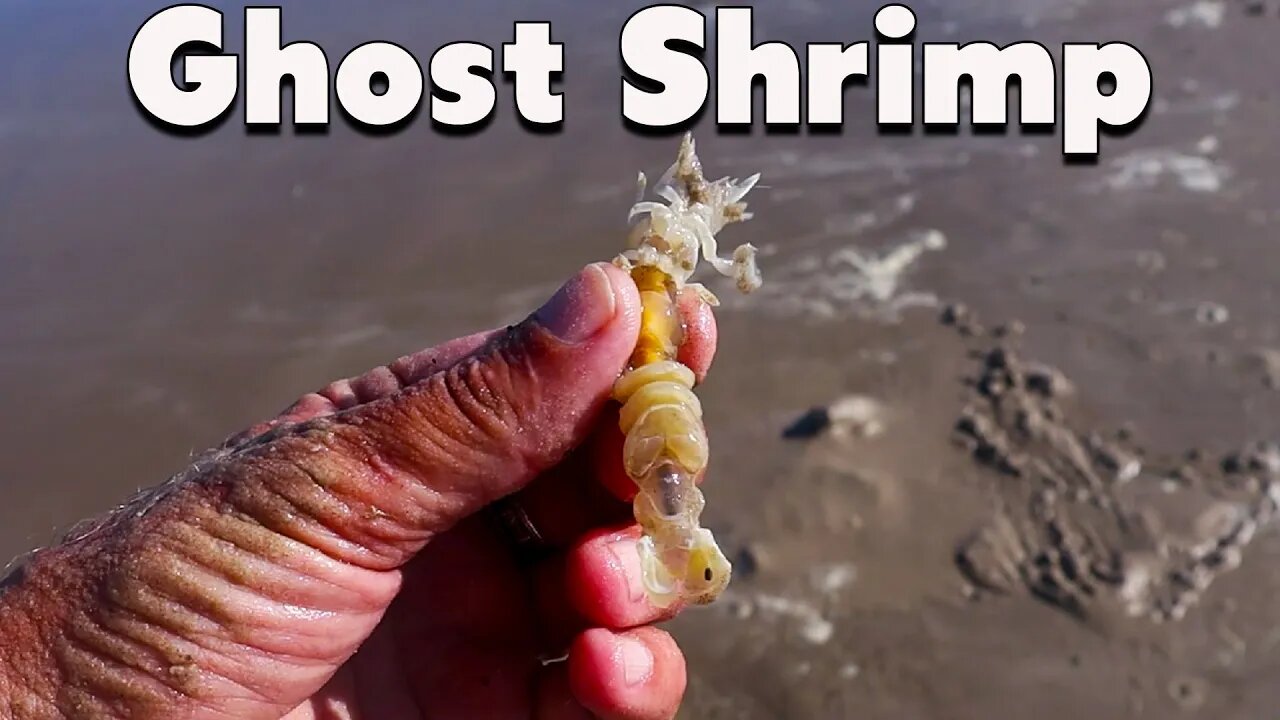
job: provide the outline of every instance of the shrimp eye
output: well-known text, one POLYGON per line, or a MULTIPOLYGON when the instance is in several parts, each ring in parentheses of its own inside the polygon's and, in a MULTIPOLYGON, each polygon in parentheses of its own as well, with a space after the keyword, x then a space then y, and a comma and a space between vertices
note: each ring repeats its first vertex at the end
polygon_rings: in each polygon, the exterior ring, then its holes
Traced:
POLYGON ((713 575, 713 570, 709 567, 704 568, 704 580, 708 582, 712 581, 713 575))

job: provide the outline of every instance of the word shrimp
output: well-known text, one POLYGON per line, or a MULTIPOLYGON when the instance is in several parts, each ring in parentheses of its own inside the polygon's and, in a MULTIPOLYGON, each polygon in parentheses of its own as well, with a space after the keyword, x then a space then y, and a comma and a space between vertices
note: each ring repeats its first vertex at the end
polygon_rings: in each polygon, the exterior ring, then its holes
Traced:
POLYGON ((621 403, 620 426, 625 435, 624 468, 639 489, 632 508, 643 533, 639 548, 645 586, 651 601, 661 608, 679 601, 702 605, 714 601, 728 584, 732 568, 710 530, 699 527, 705 498, 695 482, 707 465, 709 452, 700 403, 693 391, 694 372, 676 360, 684 332, 675 306, 679 291, 689 285, 713 306, 719 304, 714 295, 702 285, 688 282, 702 258, 721 274, 735 278, 739 291, 750 292, 761 284, 753 245, 740 245, 728 259, 718 255, 716 234, 727 224, 751 218, 742 199, 760 179, 758 174, 741 180, 725 178, 712 182, 705 180, 692 137, 685 135, 676 161, 653 189, 662 202, 644 200, 645 176, 640 174, 640 200, 631 208, 629 220, 634 221, 626 250, 613 261, 629 272, 640 292, 642 304, 641 332, 627 370, 615 384, 612 397, 621 403))

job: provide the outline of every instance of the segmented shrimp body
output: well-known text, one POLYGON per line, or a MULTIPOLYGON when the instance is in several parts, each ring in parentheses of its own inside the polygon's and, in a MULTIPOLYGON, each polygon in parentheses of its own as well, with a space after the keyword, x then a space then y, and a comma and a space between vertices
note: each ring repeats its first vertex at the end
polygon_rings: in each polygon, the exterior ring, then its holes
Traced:
MULTIPOLYGON (((679 291, 688 284, 713 305, 718 304, 713 294, 702 286, 687 282, 702 258, 722 274, 734 277, 740 290, 747 293, 760 285, 754 246, 740 245, 729 260, 718 255, 716 235, 725 224, 750 219, 741 198, 757 183, 758 175, 741 180, 724 178, 710 183, 704 178, 691 136, 685 135, 676 161, 655 187, 655 193, 667 203, 639 201, 631 209, 631 219, 641 218, 632 230, 628 248, 614 263, 629 271, 640 292, 642 307, 641 331, 627 371, 618 379, 612 395, 621 404, 620 427, 625 435, 624 468, 638 489, 633 512, 644 533, 639 546, 645 586, 654 605, 665 606, 681 600, 697 604, 710 603, 723 591, 731 577, 731 566, 710 530, 699 527, 705 500, 694 480, 706 469, 709 452, 700 403, 693 391, 695 373, 676 359, 684 335, 675 304, 679 291)), ((643 174, 639 177, 642 197, 645 183, 643 174)))

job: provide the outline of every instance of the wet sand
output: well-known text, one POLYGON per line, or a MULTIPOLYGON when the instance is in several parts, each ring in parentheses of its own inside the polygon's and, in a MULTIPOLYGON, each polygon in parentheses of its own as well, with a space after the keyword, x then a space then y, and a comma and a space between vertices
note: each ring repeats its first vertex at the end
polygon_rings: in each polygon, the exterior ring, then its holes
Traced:
MULTIPOLYGON (((707 520, 738 558, 739 575, 726 601, 672 623, 691 658, 687 718, 1269 717, 1280 698, 1280 536, 1273 522, 1277 455, 1264 443, 1280 440, 1280 325, 1276 318, 1280 112, 1273 75, 1280 6, 1264 2, 1114 4, 968 1, 917 5, 921 39, 1062 40, 1122 38, 1142 48, 1154 70, 1156 99, 1146 124, 1130 137, 1106 139, 1098 166, 1063 166, 1057 137, 885 137, 874 133, 871 93, 853 88, 843 137, 698 135, 711 173, 763 172, 767 189, 752 194, 757 220, 725 231, 765 248, 766 291, 721 309, 721 357, 703 393, 714 453, 707 520), (892 284, 855 268, 921 238, 941 238, 892 284)), ((0 394, 6 401, 0 554, 15 555, 181 467, 191 453, 281 408, 298 394, 416 348, 520 316, 576 267, 614 252, 637 170, 661 171, 675 140, 631 135, 617 117, 616 31, 635 7, 534 3, 520 17, 548 19, 567 50, 567 125, 559 136, 531 136, 513 121, 508 88, 492 127, 471 138, 441 137, 423 120, 392 138, 364 138, 337 122, 328 137, 246 136, 236 118, 208 138, 174 138, 155 132, 134 111, 122 79, 125 47, 151 6, 136 2, 10 6, 0 32, 17 72, 0 81, 0 394)), ((449 39, 508 40, 512 10, 493 3, 444 15, 409 3, 373 3, 371 16, 298 2, 285 5, 285 34, 342 50, 369 38, 396 40, 421 56, 449 39)), ((793 42, 867 39, 874 3, 832 11, 813 1, 760 7, 757 34, 793 42)))

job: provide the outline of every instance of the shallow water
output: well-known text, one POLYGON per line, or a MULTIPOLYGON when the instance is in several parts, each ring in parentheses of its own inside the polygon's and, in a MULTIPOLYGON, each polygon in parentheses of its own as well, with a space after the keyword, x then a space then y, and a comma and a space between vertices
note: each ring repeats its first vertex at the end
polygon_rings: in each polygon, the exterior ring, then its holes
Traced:
MULTIPOLYGON (((1127 138, 1105 138, 1097 167, 1063 166, 1056 137, 884 136, 875 133, 872 90, 851 88, 844 135, 716 135, 704 120, 699 146, 711 173, 763 173, 765 189, 752 194, 758 220, 732 229, 733 240, 760 244, 770 292, 723 309, 720 364, 706 391, 719 475, 782 500, 782 514, 709 490, 710 519, 739 545, 760 544, 791 560, 743 583, 740 592, 794 592, 807 581, 786 567, 854 562, 861 571, 830 611, 899 650, 867 660, 867 645, 845 627, 817 655, 764 615, 720 638, 706 634, 723 619, 688 620, 677 629, 696 642, 693 716, 833 717, 851 709, 932 717, 955 694, 984 683, 963 668, 966 652, 999 652, 1005 627, 1041 628, 1035 605, 955 607, 950 548, 968 520, 944 520, 958 506, 977 512, 989 501, 976 484, 952 497, 910 479, 935 476, 960 463, 946 441, 964 353, 931 335, 930 308, 886 314, 847 292, 847 248, 878 254, 937 229, 948 247, 925 255, 903 276, 900 292, 962 300, 996 321, 1017 317, 1027 324, 1030 351, 1066 369, 1085 391, 1088 415, 1107 428, 1131 422, 1161 452, 1225 447, 1280 431, 1277 395, 1264 389, 1257 351, 1280 345, 1275 309, 1277 146, 1270 131, 1280 119, 1270 68, 1280 10, 1247 17, 1244 3, 1226 3, 1220 26, 1170 21, 1181 2, 1139 8, 1084 1, 916 3, 922 39, 1041 40, 1123 37, 1141 47, 1155 70, 1157 98, 1145 126, 1127 138), (838 496, 825 509, 778 486, 813 469, 780 432, 796 415, 851 391, 869 392, 913 417, 919 436, 890 436, 874 479, 816 489, 838 496), (832 509, 846 508, 883 533, 845 545, 817 545, 832 509), (748 690, 722 659, 747 647, 763 648, 746 666, 767 680, 748 690), (916 697, 933 668, 958 675, 955 687, 916 697), (1229 309, 1225 324, 1196 321, 1204 302, 1229 309)), ((302 392, 437 341, 520 317, 576 267, 616 251, 637 170, 662 171, 676 140, 630 133, 618 115, 617 31, 639 4, 547 2, 453 6, 402 2, 284 4, 285 38, 318 41, 333 58, 366 39, 394 40, 422 58, 448 40, 507 41, 515 19, 547 19, 566 48, 564 131, 534 135, 516 123, 508 84, 491 127, 467 138, 440 135, 424 117, 392 137, 366 137, 337 120, 324 136, 248 135, 237 116, 200 139, 165 135, 143 120, 124 85, 124 57, 134 30, 158 6, 130 0, 104 5, 65 0, 56 4, 14 1, 0 6, 0 41, 12 69, 0 79, 0 393, 5 400, 0 553, 11 556, 51 540, 55 532, 180 469, 188 455, 282 408, 302 392)), ((761 3, 756 37, 794 42, 869 40, 875 3, 761 3)), ((1131 669, 1142 691, 1114 687, 1098 665, 1130 662, 1056 618, 1043 627, 1045 647, 1071 646, 1097 663, 1083 680, 1044 670, 1067 696, 1091 686, 1103 700, 1061 707, 1107 712, 1133 706, 1128 696, 1165 698, 1165 666, 1131 669)), ((1248 679, 1277 658, 1264 652, 1216 676, 1246 699, 1217 708, 1225 719, 1266 698, 1248 679)), ((1001 705, 998 691, 971 697, 972 715, 1001 705)), ((1235 588, 1249 598, 1272 583, 1235 588)), ((227 37, 241 34, 232 12, 227 37)))
MULTIPOLYGON (((0 83, 0 321, 6 339, 0 357, 0 393, 16 411, 5 434, 11 507, 20 508, 0 529, 0 548, 7 552, 43 542, 69 520, 101 508, 123 492, 162 478, 193 452, 333 378, 460 333, 502 322, 531 308, 574 267, 615 252, 637 169, 660 171, 670 156, 673 138, 639 138, 623 128, 617 108, 617 33, 634 6, 536 2, 515 13, 498 2, 441 10, 404 2, 371 3, 363 13, 338 3, 285 3, 284 40, 312 39, 335 57, 367 39, 394 40, 423 58, 445 42, 464 38, 496 46, 510 38, 512 19, 548 19, 566 48, 567 120, 562 134, 545 136, 527 133, 515 120, 509 83, 501 87, 498 114, 491 126, 472 137, 441 136, 424 117, 392 137, 365 137, 337 118, 325 136, 248 135, 239 107, 219 130, 199 138, 170 136, 151 126, 134 106, 124 80, 126 48, 140 23, 160 6, 133 1, 104 5, 72 2, 7 4, 0 35, 14 69, 0 83)), ((730 172, 754 168, 778 143, 706 137, 704 153, 730 172)), ((749 232, 757 240, 806 232, 772 213, 749 232)), ((242 32, 238 7, 222 3, 232 52, 242 32)))

